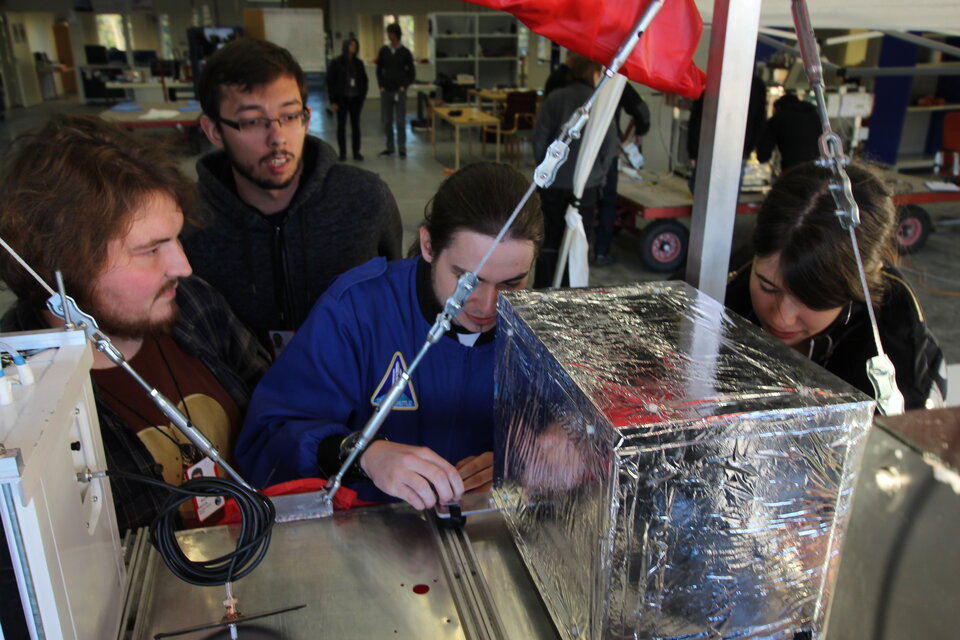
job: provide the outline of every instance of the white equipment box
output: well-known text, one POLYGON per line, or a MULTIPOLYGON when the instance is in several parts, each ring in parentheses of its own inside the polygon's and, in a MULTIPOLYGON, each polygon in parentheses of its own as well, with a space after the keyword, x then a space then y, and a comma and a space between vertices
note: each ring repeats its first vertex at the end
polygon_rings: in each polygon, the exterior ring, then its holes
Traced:
POLYGON ((0 511, 31 638, 61 638, 65 640, 117 637, 124 600, 126 576, 109 481, 102 477, 84 483, 77 475, 88 470, 103 471, 106 465, 89 373, 93 354, 82 332, 53 330, 2 335, 0 341, 22 352, 44 349, 28 360, 37 382, 29 386, 13 385, 13 403, 0 407, 0 511))

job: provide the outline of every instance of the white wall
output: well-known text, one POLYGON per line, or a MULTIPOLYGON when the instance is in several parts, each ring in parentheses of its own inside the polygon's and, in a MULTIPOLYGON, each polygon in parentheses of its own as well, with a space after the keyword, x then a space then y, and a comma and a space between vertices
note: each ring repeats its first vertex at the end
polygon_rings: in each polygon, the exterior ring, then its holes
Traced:
POLYGON ((57 60, 56 47, 53 33, 53 29, 56 19, 56 14, 47 12, 26 12, 21 14, 26 32, 30 52, 45 52, 50 60, 57 60))

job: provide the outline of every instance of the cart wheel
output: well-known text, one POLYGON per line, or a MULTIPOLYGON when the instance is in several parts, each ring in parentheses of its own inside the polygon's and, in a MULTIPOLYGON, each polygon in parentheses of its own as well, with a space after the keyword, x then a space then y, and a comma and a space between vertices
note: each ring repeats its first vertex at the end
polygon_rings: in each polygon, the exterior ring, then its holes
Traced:
POLYGON ((897 233, 898 248, 901 254, 913 253, 920 250, 925 244, 929 235, 933 230, 932 222, 928 213, 925 209, 915 205, 905 205, 900 209, 897 233))
POLYGON ((640 253, 643 263, 651 270, 658 273, 671 272, 682 266, 686 258, 689 235, 687 228, 677 221, 660 219, 653 221, 645 227, 641 240, 640 253))

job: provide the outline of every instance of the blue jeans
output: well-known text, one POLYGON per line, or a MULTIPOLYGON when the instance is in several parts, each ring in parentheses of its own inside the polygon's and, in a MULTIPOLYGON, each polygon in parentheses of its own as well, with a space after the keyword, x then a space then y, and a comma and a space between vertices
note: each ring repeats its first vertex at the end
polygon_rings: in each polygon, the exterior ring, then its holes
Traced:
POLYGON ((613 236, 617 218, 618 199, 617 194, 618 172, 618 161, 616 157, 611 164, 603 189, 599 206, 599 220, 596 234, 595 255, 599 257, 609 255, 611 251, 613 236))
POLYGON ((383 90, 381 94, 381 121, 386 138, 386 150, 391 153, 397 150, 405 153, 406 134, 405 130, 406 120, 406 91, 391 91, 383 90), (396 124, 396 147, 394 141, 394 124, 396 124))

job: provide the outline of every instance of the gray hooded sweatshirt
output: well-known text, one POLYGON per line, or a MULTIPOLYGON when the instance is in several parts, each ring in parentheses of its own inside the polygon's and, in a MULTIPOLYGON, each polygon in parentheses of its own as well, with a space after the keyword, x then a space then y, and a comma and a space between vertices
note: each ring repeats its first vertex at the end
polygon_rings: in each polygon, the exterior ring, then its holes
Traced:
POLYGON ((286 210, 267 216, 239 198, 230 163, 224 151, 211 153, 197 160, 200 199, 195 216, 205 227, 186 227, 182 236, 183 246, 195 273, 225 296, 236 315, 267 345, 269 330, 297 330, 317 299, 336 276, 379 255, 391 260, 401 257, 402 226, 396 201, 385 182, 372 172, 337 162, 337 156, 331 146, 312 136, 306 137, 303 155, 303 171, 297 191, 286 210))

